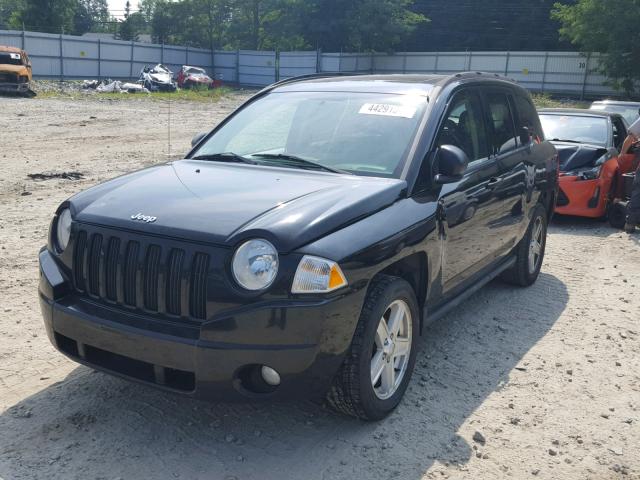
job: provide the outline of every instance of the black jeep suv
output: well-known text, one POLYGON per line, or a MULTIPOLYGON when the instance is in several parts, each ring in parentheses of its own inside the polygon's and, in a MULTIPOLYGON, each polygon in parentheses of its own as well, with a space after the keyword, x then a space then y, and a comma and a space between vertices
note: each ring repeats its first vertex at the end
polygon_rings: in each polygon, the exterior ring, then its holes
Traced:
POLYGON ((400 75, 302 78, 280 82, 258 93, 208 134, 194 137, 194 147, 185 159, 151 167, 98 185, 63 202, 53 218, 48 246, 41 251, 39 294, 47 332, 55 347, 73 359, 97 369, 187 395, 214 399, 326 397, 337 410, 366 419, 381 419, 401 401, 414 368, 419 336, 427 325, 497 275, 518 286, 534 283, 542 265, 548 221, 555 202, 558 166, 555 148, 546 142, 528 92, 511 82, 490 74, 468 73, 449 76, 400 75))

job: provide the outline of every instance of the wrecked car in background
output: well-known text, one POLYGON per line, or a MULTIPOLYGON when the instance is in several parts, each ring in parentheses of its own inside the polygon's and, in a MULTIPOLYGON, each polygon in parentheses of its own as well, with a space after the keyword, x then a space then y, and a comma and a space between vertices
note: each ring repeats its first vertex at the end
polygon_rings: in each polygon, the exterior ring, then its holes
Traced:
POLYGON ((178 87, 183 88, 187 88, 200 87, 213 88, 221 86, 221 82, 219 80, 215 80, 210 77, 203 68, 185 65, 181 69, 176 78, 178 87))
POLYGON ((640 117, 640 102, 623 101, 615 100, 603 100, 599 101, 595 101, 590 105, 590 110, 603 111, 614 113, 617 113, 623 116, 629 125, 630 125, 640 117))
POLYGON ((158 64, 153 67, 145 66, 141 72, 138 82, 151 92, 159 91, 172 92, 177 89, 177 84, 173 80, 173 72, 171 71, 165 66, 161 64, 158 64))
POLYGON ((557 108, 555 109, 539 109, 539 115, 545 136, 557 149, 560 161, 559 191, 555 212, 561 214, 597 218, 607 217, 613 199, 618 196, 622 175, 632 170, 633 155, 619 155, 620 150, 627 135, 627 124, 620 114, 594 110, 557 108))
POLYGON ((32 75, 32 68, 30 60, 26 52, 16 47, 4 46, 0 46, 0 92, 6 92, 17 93, 25 95, 36 95, 31 89, 32 75))

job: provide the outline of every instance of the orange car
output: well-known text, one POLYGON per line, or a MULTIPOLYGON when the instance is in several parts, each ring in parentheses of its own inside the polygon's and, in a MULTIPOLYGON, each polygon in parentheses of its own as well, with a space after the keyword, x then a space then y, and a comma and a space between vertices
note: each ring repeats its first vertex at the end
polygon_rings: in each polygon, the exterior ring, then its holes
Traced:
POLYGON ((32 73, 31 63, 26 53, 21 49, 14 47, 0 45, 0 91, 7 92, 18 93, 28 95, 33 93, 31 89, 32 73))
POLYGON ((613 199, 622 185, 622 175, 632 169, 633 155, 619 155, 620 149, 627 135, 627 124, 621 114, 599 111, 576 109, 540 109, 539 114, 546 139, 552 142, 558 151, 560 166, 559 189, 555 212, 559 214, 596 218, 606 218, 613 199))

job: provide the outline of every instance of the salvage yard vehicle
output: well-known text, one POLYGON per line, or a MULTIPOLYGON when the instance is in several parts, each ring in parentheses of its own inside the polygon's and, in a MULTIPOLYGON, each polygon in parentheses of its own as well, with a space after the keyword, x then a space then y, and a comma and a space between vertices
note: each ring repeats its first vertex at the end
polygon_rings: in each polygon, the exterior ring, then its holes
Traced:
POLYGON ((168 68, 161 64, 158 64, 153 67, 145 66, 141 72, 138 82, 141 84, 151 92, 161 91, 166 92, 171 92, 176 91, 177 87, 176 82, 173 81, 173 73, 168 68))
POLYGON ((603 111, 614 113, 617 113, 623 116, 628 125, 630 125, 640 117, 640 102, 623 101, 615 100, 603 100, 599 101, 595 101, 590 105, 590 110, 603 111))
POLYGON ((199 67, 189 66, 183 66, 178 74, 176 79, 178 87, 183 88, 191 88, 196 87, 213 88, 217 86, 220 86, 218 82, 214 80, 207 74, 205 70, 199 67))
POLYGON ((0 92, 16 93, 26 95, 34 95, 31 89, 32 75, 32 67, 30 59, 25 51, 15 47, 0 45, 0 92))
POLYGON ((621 114, 594 110, 557 108, 553 109, 540 109, 539 113, 545 135, 557 148, 560 160, 559 192, 555 212, 559 214, 598 218, 605 218, 613 204, 612 200, 620 195, 617 190, 623 186, 621 175, 631 172, 634 158, 634 154, 619 155, 623 143, 627 135, 627 125, 621 114))
POLYGON ((79 363, 119 376, 190 396, 217 400, 326 398, 336 410, 368 420, 381 419, 396 407, 406 391, 418 352, 418 339, 428 325, 497 276, 520 287, 535 283, 543 263, 548 223, 557 193, 557 151, 543 139, 540 123, 528 92, 511 81, 489 74, 465 73, 454 75, 313 76, 284 80, 259 92, 207 134, 197 135, 185 159, 136 171, 81 192, 60 205, 52 220, 48 244, 40 253, 39 297, 48 336, 57 349, 79 363))

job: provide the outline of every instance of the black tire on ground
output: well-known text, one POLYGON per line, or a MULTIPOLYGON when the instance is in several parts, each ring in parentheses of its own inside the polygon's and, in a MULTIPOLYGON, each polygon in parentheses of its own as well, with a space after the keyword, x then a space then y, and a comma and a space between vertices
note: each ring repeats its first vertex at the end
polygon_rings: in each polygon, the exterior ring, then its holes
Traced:
POLYGON ((406 390, 414 368, 419 332, 419 309, 415 294, 409 283, 398 277, 379 275, 372 281, 348 352, 341 368, 334 378, 332 386, 327 395, 328 403, 339 412, 366 420, 380 420, 389 414, 400 402, 406 390), (403 377, 393 395, 383 400, 376 395, 371 380, 371 364, 378 324, 390 305, 397 300, 403 300, 411 313, 411 340, 407 366, 403 377))
POLYGON ((516 258, 516 262, 514 266, 507 270, 501 275, 501 279, 507 283, 524 287, 532 285, 537 279, 543 262, 546 245, 547 229, 548 221, 545 209, 542 204, 537 204, 533 211, 529 226, 525 235, 515 249, 516 258), (529 258, 530 250, 532 242, 532 238, 536 232, 538 225, 542 228, 540 242, 540 252, 537 261, 533 262, 535 267, 531 268, 529 258))
POLYGON ((623 229, 626 222, 627 208, 626 203, 613 203, 609 209, 608 215, 608 219, 611 226, 616 229, 623 229))

